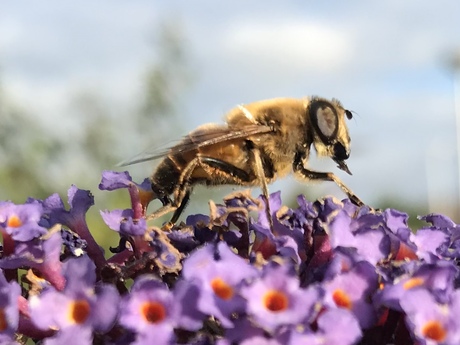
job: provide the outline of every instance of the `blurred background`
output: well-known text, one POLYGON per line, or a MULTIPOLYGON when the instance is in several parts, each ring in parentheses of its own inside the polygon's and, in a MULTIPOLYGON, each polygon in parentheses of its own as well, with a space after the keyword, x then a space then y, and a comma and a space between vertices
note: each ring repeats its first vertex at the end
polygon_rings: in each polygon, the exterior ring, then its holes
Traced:
MULTIPOLYGON (((332 161, 310 160, 313 168, 335 172, 363 201, 376 208, 395 207, 410 214, 411 218, 431 212, 442 212, 460 223, 459 151, 456 115, 460 117, 460 2, 418 0, 374 2, 350 1, 220 1, 96 1, 82 0, 72 3, 53 0, 42 2, 0 0, 0 194, 0 198, 23 203, 28 196, 43 198, 56 191, 66 200, 66 192, 71 184, 93 191, 97 202, 89 217, 98 218, 98 210, 128 206, 127 193, 101 192, 97 189, 102 169, 117 169, 116 164, 147 149, 174 142, 200 124, 222 121, 226 112, 236 105, 274 97, 300 97, 314 95, 341 100, 345 107, 355 112, 354 119, 348 123, 352 140, 352 153, 348 162, 353 177, 339 170, 332 161)), ((289 177, 270 186, 271 191, 281 190, 284 203, 294 206, 296 194, 305 193, 310 200, 326 195, 345 197, 333 182, 307 186, 289 177)), ((236 187, 209 189, 196 188, 188 212, 207 212, 207 199, 220 200, 236 187)), ((139 182, 151 174, 157 161, 127 167, 135 180, 139 182)), ((109 232, 102 224, 100 237, 109 232)))

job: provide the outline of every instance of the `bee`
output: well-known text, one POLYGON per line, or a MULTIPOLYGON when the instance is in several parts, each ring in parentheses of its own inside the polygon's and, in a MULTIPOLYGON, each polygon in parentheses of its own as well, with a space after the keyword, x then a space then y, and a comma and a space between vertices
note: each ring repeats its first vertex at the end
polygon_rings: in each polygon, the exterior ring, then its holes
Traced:
POLYGON ((269 99, 235 107, 226 114, 226 124, 206 124, 195 129, 180 142, 164 151, 138 157, 121 165, 126 165, 161 158, 162 160, 150 178, 154 197, 162 202, 163 206, 151 214, 147 219, 155 219, 168 213, 174 212, 170 223, 176 222, 188 203, 193 187, 199 184, 210 186, 219 185, 261 186, 266 203, 267 218, 271 220, 268 204, 268 184, 290 173, 305 181, 333 181, 341 188, 354 204, 362 207, 363 203, 334 173, 314 171, 307 168, 311 147, 315 149, 318 156, 330 157, 340 169, 352 175, 345 162, 350 156, 350 138, 346 124, 345 118, 352 119, 352 113, 344 108, 337 99, 328 100, 318 97, 308 97, 303 99, 285 98, 269 99))

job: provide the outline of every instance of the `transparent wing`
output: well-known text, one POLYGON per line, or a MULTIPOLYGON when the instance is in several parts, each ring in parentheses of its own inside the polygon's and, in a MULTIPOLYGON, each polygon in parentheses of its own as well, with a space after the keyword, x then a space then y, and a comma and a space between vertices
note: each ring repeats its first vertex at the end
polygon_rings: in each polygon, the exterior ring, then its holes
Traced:
POLYGON ((125 166, 147 161, 158 159, 168 155, 172 155, 190 151, 203 147, 231 140, 250 137, 251 136, 272 132, 272 128, 268 126, 255 124, 253 125, 247 125, 242 128, 230 128, 224 125, 211 125, 197 129, 186 136, 176 145, 165 148, 158 148, 143 152, 127 160, 120 162, 117 166, 125 166))

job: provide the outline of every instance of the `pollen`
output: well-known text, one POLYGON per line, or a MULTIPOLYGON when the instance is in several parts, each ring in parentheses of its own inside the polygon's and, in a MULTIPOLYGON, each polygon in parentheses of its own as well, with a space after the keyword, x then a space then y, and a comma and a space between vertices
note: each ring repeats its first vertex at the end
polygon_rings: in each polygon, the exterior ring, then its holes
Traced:
POLYGON ((6 330, 8 326, 7 319, 3 308, 0 308, 0 332, 2 332, 6 330))
POLYGON ((347 309, 351 309, 353 304, 349 296, 344 290, 340 289, 336 289, 332 294, 332 298, 335 303, 338 307, 346 308, 347 309))
POLYGON ((403 288, 406 290, 408 290, 424 284, 424 279, 423 279, 419 277, 415 277, 408 280, 403 284, 403 288))
POLYGON ((232 298, 234 294, 234 292, 233 288, 220 278, 216 278, 211 281, 211 285, 212 289, 216 295, 220 298, 224 300, 228 300, 232 298))
POLYGON ((263 303, 265 307, 269 310, 273 312, 280 312, 285 310, 288 308, 289 300, 286 294, 283 292, 275 290, 270 290, 264 295, 263 299, 263 303))
POLYGON ((155 301, 149 301, 142 304, 140 310, 141 315, 145 320, 146 322, 151 323, 159 323, 163 321, 166 317, 166 310, 163 304, 160 303, 155 301))
POLYGON ((447 331, 440 322, 436 320, 431 320, 433 321, 429 321, 422 327, 421 331, 424 337, 425 337, 439 343, 444 341, 446 337, 447 333, 447 331))
POLYGON ((69 308, 69 312, 68 316, 71 321, 77 324, 81 324, 85 322, 87 319, 90 313, 91 308, 87 300, 76 300, 71 303, 69 308))
POLYGON ((10 215, 12 216, 8 217, 7 226, 10 227, 16 228, 21 226, 22 224, 22 222, 20 218, 16 215, 10 215))

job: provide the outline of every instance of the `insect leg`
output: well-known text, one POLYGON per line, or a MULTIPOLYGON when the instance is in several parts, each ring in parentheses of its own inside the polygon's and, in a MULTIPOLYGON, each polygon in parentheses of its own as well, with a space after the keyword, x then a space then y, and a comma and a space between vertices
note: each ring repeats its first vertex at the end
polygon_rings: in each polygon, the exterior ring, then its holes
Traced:
POLYGON ((249 182, 253 180, 249 173, 225 161, 218 159, 210 157, 202 156, 200 160, 204 168, 208 167, 216 169, 222 174, 227 176, 223 178, 229 180, 224 183, 234 184, 240 181, 243 182, 249 182))
POLYGON ((363 206, 364 204, 360 199, 360 198, 353 193, 337 176, 330 172, 322 172, 312 171, 305 168, 300 162, 294 165, 294 169, 306 178, 310 180, 314 180, 331 181, 335 182, 343 191, 354 204, 358 206, 363 206))
POLYGON ((270 229, 273 233, 273 221, 269 204, 269 196, 268 187, 264 167, 262 162, 260 150, 255 147, 251 147, 248 151, 252 153, 254 160, 254 165, 256 174, 264 196, 266 205, 265 209, 267 220, 269 223, 270 229))
POLYGON ((162 216, 171 212, 175 212, 171 220, 173 224, 179 217, 182 211, 184 210, 189 198, 191 192, 191 188, 190 179, 195 169, 200 163, 200 157, 197 157, 191 161, 190 161, 181 174, 176 188, 174 192, 174 200, 171 202, 165 204, 159 209, 146 217, 146 220, 151 220, 156 219, 162 216))
POLYGON ((156 219, 164 215, 174 211, 178 209, 178 207, 171 203, 172 204, 167 204, 161 207, 161 208, 147 216, 146 219, 147 221, 156 219))
POLYGON ((174 213, 170 221, 172 224, 176 223, 183 211, 186 207, 188 203, 190 198, 191 190, 190 188, 187 188, 179 206, 174 212, 174 213))
POLYGON ((241 184, 247 182, 251 182, 252 178, 249 173, 227 162, 215 158, 203 156, 196 156, 185 168, 181 174, 174 192, 174 199, 172 202, 168 203, 147 217, 147 220, 152 220, 160 217, 170 212, 174 212, 171 223, 175 223, 185 208, 189 200, 191 192, 191 187, 193 183, 193 174, 198 167, 200 167, 211 174, 210 169, 218 170, 221 179, 220 184, 241 184))
MULTIPOLYGON (((208 157, 201 157, 201 163, 210 167, 219 169, 220 173, 228 174, 229 184, 241 184, 241 182, 249 182, 253 181, 253 177, 245 171, 231 164, 224 161, 208 157)), ((256 174, 258 183, 262 190, 265 200, 266 206, 265 210, 267 219, 271 230, 273 231, 273 222, 269 205, 269 196, 267 183, 264 168, 261 157, 260 150, 254 147, 251 141, 249 141, 249 150, 248 150, 253 157, 255 174, 256 174)))
POLYGON ((170 203, 166 204, 159 209, 146 217, 146 221, 156 219, 171 212, 175 212, 174 213, 170 221, 170 223, 174 224, 180 216, 183 211, 187 205, 189 200, 192 189, 189 185, 185 185, 177 192, 178 196, 170 203))

